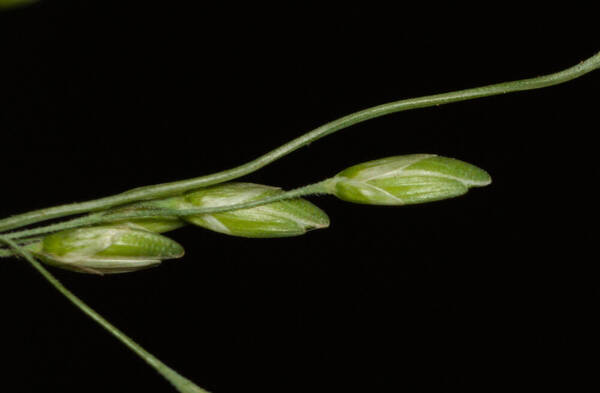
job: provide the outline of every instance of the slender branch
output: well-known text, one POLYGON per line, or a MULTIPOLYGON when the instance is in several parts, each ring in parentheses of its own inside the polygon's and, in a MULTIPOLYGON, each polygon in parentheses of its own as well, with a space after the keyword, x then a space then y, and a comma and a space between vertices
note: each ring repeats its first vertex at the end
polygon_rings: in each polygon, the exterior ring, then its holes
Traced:
POLYGON ((119 194, 86 202, 70 204, 33 211, 0 220, 0 231, 5 231, 41 221, 77 214, 102 210, 123 204, 175 195, 187 191, 227 181, 249 174, 306 145, 332 133, 364 121, 400 111, 440 105, 513 92, 537 89, 566 82, 579 77, 600 67, 600 52, 579 64, 559 72, 543 76, 446 93, 401 100, 369 108, 346 116, 319 127, 291 141, 252 161, 229 170, 185 180, 138 188, 119 194))
POLYGON ((98 222, 105 222, 109 220, 102 221, 102 218, 107 216, 105 214, 95 213, 84 217, 80 217, 61 223, 53 224, 42 227, 26 230, 3 234, 4 237, 11 239, 21 239, 21 238, 44 234, 64 229, 74 228, 87 225, 91 222, 97 221, 98 222), (70 224, 64 227, 61 226, 68 223, 70 224))
MULTIPOLYGON (((16 243, 20 246, 25 246, 32 243, 36 243, 37 242, 43 238, 43 236, 41 237, 32 237, 21 239, 16 239, 15 242, 16 243)), ((16 255, 14 251, 10 248, 4 248, 6 247, 0 245, 0 257, 12 257, 16 255)))
POLYGON ((147 351, 100 315, 65 287, 26 250, 13 241, 4 237, 0 237, 0 243, 4 243, 10 247, 19 255, 26 259, 43 277, 63 295, 84 313, 123 343, 172 384, 179 392, 186 393, 207 393, 207 391, 199 387, 163 363, 153 355, 147 351))
POLYGON ((69 229, 109 222, 119 221, 129 219, 168 217, 176 217, 201 214, 209 214, 249 208, 279 201, 293 199, 308 195, 328 193, 325 185, 328 180, 319 182, 258 200, 235 204, 215 207, 183 209, 166 209, 152 208, 148 210, 131 211, 118 213, 94 214, 88 216, 37 228, 9 233, 2 235, 6 238, 11 239, 20 239, 30 236, 39 235, 69 229))

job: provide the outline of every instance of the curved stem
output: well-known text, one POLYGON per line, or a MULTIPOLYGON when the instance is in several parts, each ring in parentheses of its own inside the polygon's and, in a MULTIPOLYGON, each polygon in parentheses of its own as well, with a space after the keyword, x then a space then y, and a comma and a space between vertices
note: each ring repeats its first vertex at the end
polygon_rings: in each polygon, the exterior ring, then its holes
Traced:
POLYGON ((128 203, 174 195, 187 191, 235 179, 253 172, 286 155, 312 142, 337 131, 361 122, 388 114, 407 110, 440 105, 507 93, 541 88, 562 83, 579 77, 600 67, 600 52, 584 61, 563 71, 543 76, 446 93, 397 101, 369 108, 346 116, 326 124, 285 144, 254 160, 232 169, 191 179, 138 188, 119 194, 86 202, 70 204, 33 211, 0 220, 0 232, 42 221, 77 214, 101 210, 128 203))
POLYGON ((143 210, 109 214, 96 214, 50 225, 37 228, 9 233, 2 235, 8 239, 20 239, 25 237, 44 234, 69 229, 109 222, 119 221, 129 219, 165 217, 174 217, 191 215, 216 213, 249 208, 279 201, 293 199, 309 195, 327 193, 326 185, 329 180, 319 182, 258 200, 235 204, 215 207, 183 209, 170 209, 152 208, 148 210, 143 210))
POLYGON ((105 319, 65 287, 28 252, 13 241, 4 237, 0 237, 0 243, 4 243, 13 249, 15 253, 26 259, 45 279, 78 308, 115 337, 145 361, 149 365, 170 382, 179 392, 186 393, 208 393, 207 391, 199 387, 163 363, 157 358, 142 347, 105 319))

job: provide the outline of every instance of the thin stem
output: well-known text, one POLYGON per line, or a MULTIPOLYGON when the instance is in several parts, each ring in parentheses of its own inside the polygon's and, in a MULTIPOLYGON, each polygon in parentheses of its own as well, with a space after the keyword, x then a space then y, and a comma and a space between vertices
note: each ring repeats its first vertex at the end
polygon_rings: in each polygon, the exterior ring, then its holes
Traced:
POLYGON ((312 184, 265 198, 237 204, 214 207, 202 208, 180 209, 164 209, 154 208, 147 210, 132 211, 112 214, 96 214, 42 227, 9 233, 2 235, 6 238, 11 239, 20 239, 28 236, 39 235, 69 229, 103 223, 132 219, 162 217, 175 217, 202 214, 209 214, 229 211, 249 208, 279 201, 293 199, 309 195, 327 193, 326 184, 329 180, 324 181, 312 184))
POLYGON ((91 222, 97 221, 98 222, 106 222, 101 219, 106 216, 105 214, 95 213, 84 217, 80 217, 61 223, 53 224, 42 227, 26 230, 3 234, 4 237, 11 239, 18 239, 31 236, 44 234, 64 229, 74 228, 87 225, 91 222), (69 225, 62 227, 65 223, 69 223, 69 225))
MULTIPOLYGON (((15 242, 16 243, 20 246, 24 246, 33 243, 37 242, 43 238, 44 237, 29 237, 31 238, 20 239, 16 239, 15 242)), ((12 249, 10 248, 5 248, 4 246, 0 246, 0 257, 11 257, 16 255, 12 249)))
POLYGON ((0 237, 0 243, 4 243, 13 249, 16 253, 24 258, 51 284, 63 295, 84 313, 96 322, 129 348, 171 383, 179 392, 186 393, 207 393, 207 391, 199 387, 166 365, 110 323, 70 291, 35 259, 31 254, 13 241, 4 237, 0 237))
POLYGON ((400 111, 440 105, 513 92, 537 89, 566 82, 579 77, 600 67, 600 52, 584 61, 563 71, 543 76, 446 93, 401 100, 369 108, 346 116, 319 127, 291 141, 252 161, 232 169, 208 175, 185 180, 138 188, 119 194, 86 202, 70 204, 33 211, 0 220, 0 232, 25 226, 29 224, 70 215, 102 210, 123 204, 175 195, 191 190, 227 181, 249 174, 306 145, 332 133, 364 121, 400 111))

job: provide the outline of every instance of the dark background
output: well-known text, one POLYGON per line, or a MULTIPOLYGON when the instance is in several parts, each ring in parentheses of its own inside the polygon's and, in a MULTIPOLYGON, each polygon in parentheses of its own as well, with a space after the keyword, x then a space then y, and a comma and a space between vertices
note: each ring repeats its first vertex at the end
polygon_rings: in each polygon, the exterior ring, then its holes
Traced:
MULTIPOLYGON (((329 197, 311 199, 330 214, 331 228, 288 239, 238 239, 188 226, 170 234, 186 248, 187 256, 152 270, 124 275, 99 277, 52 270, 76 294, 170 366, 214 393, 261 392, 354 392, 534 390, 542 386, 570 385, 596 373, 583 355, 597 354, 596 326, 593 322, 598 306, 595 202, 598 173, 593 136, 597 133, 600 72, 547 89, 401 113, 363 123, 323 139, 245 178, 249 181, 291 188, 325 178, 354 163, 400 154, 433 153, 458 158, 489 170, 495 183, 456 199, 411 207, 374 207, 348 204, 329 197)), ((47 2, 0 14, 0 148, 2 216, 57 204, 98 198, 139 186, 208 174, 244 163, 326 122, 360 109, 390 101, 551 73, 568 67, 600 51, 596 26, 574 21, 506 17, 495 23, 486 18, 431 20, 431 14, 364 7, 336 9, 182 5, 173 3, 47 2)), ((24 261, 2 260, 0 264, 0 352, 6 363, 0 371, 2 392, 173 392, 160 376, 66 301, 24 261)))

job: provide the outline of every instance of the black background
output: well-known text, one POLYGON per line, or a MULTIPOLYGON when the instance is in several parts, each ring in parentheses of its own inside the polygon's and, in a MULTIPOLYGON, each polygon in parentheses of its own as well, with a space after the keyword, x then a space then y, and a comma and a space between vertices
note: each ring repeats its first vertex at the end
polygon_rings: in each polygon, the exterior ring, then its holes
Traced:
MULTIPOLYGON (((581 359, 598 351, 594 318, 598 307, 595 203, 598 174, 595 143, 600 75, 592 73, 572 82, 546 89, 402 113, 363 123, 323 139, 245 178, 249 181, 291 188, 325 178, 352 164, 398 154, 435 153, 465 160, 489 171, 495 183, 456 199, 419 206, 389 208, 353 205, 327 197, 311 199, 330 214, 331 228, 288 239, 237 239, 188 226, 170 234, 186 248, 187 256, 147 272, 101 277, 52 270, 58 278, 95 309, 176 370, 215 393, 251 392, 353 392, 535 390, 543 385, 571 385, 594 374, 593 364, 581 359)), ((483 13, 473 19, 430 19, 433 9, 424 14, 366 7, 336 9, 224 5, 202 7, 164 2, 156 4, 97 2, 48 2, 0 14, 0 114, 1 216, 63 203, 93 199, 140 186, 202 175, 237 166, 332 119, 384 102, 552 73, 575 64, 600 50, 594 25, 508 16, 494 23, 483 13)), ((0 261, 1 350, 5 364, 1 370, 1 392, 170 392, 169 384, 65 300, 22 260, 0 261)))

